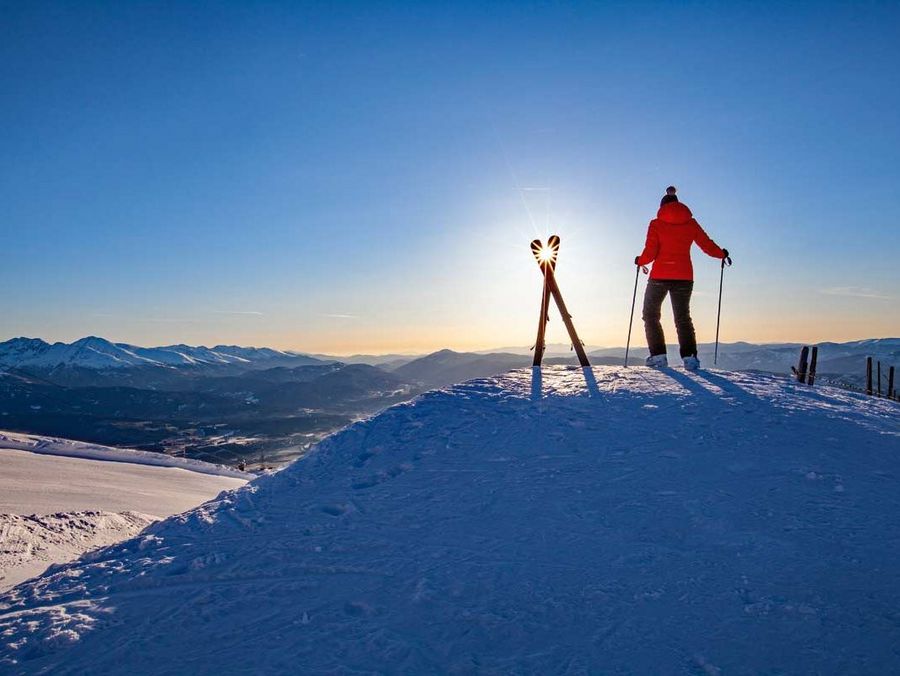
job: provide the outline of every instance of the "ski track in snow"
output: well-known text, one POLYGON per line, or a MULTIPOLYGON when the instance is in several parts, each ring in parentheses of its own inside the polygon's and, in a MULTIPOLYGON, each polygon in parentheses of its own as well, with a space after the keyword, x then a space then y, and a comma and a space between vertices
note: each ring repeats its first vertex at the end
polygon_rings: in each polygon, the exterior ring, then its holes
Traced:
POLYGON ((329 673, 625 674, 900 673, 900 536, 895 527, 900 501, 900 425, 897 404, 830 388, 809 388, 775 376, 707 371, 549 367, 478 380, 429 394, 344 430, 286 469, 149 528, 135 538, 58 567, 0 597, 0 668, 16 673, 329 673))

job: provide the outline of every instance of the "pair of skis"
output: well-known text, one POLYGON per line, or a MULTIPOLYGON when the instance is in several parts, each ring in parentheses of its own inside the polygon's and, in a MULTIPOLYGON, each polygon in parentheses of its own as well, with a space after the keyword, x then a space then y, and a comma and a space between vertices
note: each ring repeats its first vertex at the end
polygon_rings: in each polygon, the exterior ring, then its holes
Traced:
POLYGON ((551 295, 558 308, 581 366, 586 367, 590 365, 582 342, 579 338, 556 281, 555 276, 555 269, 560 243, 560 237, 553 235, 548 238, 546 246, 537 238, 531 242, 531 250, 543 274, 544 280, 537 336, 534 351, 533 366, 540 366, 546 347, 545 339, 546 327, 549 320, 549 304, 551 295))
POLYGON ((811 386, 815 384, 818 350, 818 346, 813 346, 810 359, 810 347, 804 345, 801 350, 800 359, 797 367, 791 367, 792 372, 796 377, 798 382, 807 384, 811 386))

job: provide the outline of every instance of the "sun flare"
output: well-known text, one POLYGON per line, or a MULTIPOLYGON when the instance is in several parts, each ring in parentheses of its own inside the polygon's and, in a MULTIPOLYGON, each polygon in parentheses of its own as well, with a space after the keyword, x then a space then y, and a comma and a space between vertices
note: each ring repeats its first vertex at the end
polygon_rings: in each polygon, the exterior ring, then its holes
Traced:
POLYGON ((548 246, 542 246, 538 254, 538 258, 541 263, 548 263, 554 261, 556 257, 556 250, 548 246))

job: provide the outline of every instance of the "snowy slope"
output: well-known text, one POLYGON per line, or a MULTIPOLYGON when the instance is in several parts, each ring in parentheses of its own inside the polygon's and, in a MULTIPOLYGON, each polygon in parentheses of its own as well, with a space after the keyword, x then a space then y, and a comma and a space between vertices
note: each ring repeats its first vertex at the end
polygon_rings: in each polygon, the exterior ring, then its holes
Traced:
POLYGON ((119 542, 138 533, 153 521, 190 509, 226 490, 242 486, 251 476, 229 468, 155 454, 94 446, 78 442, 2 432, 0 436, 0 591, 42 572, 51 564, 72 560, 90 549, 119 542))
POLYGON ((598 673, 897 673, 900 669, 900 588, 896 583, 900 544, 896 531, 900 470, 900 425, 897 404, 825 388, 810 389, 773 376, 602 368, 590 372, 551 366, 539 380, 527 369, 429 394, 334 436, 287 469, 150 528, 139 537, 53 571, 0 597, 0 664, 17 673, 504 673, 565 674, 598 673))
POLYGON ((87 551, 120 542, 139 533, 157 519, 152 516, 129 511, 118 513, 92 510, 88 511, 22 515, 16 514, 0 513, 0 592, 5 591, 26 580, 41 574, 52 564, 64 563, 76 559, 87 551))
POLYGON ((0 431, 0 452, 4 449, 18 449, 40 454, 126 463, 134 465, 144 465, 179 468, 197 473, 240 479, 246 481, 252 479, 253 475, 225 465, 214 464, 190 458, 173 456, 157 452, 118 448, 60 438, 4 431, 0 431))
POLYGON ((218 492, 242 486, 248 480, 200 473, 181 468, 44 455, 3 447, 0 442, 0 513, 29 514, 46 514, 64 511, 101 510, 114 512, 135 511, 161 517, 187 510, 215 496, 218 492))

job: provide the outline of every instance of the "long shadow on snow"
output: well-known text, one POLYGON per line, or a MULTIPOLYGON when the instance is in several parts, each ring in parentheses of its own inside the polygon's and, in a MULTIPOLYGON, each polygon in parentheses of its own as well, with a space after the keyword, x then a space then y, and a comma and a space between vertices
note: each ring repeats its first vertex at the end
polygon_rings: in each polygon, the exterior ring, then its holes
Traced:
POLYGON ((542 395, 542 370, 540 366, 532 366, 532 375, 530 397, 531 401, 539 401, 542 395))
POLYGON ((591 398, 595 398, 600 397, 600 392, 595 374, 590 366, 582 367, 583 376, 584 375, 588 392, 591 398))
POLYGON ((700 370, 693 373, 697 379, 702 379, 719 388, 725 393, 736 399, 743 400, 748 403, 753 403, 758 402, 759 398, 751 392, 743 388, 724 377, 705 371, 700 370))
POLYGON ((718 395, 694 379, 681 372, 670 369, 665 369, 662 372, 692 394, 697 396, 703 400, 714 401, 720 405, 728 404, 718 395))
MULTIPOLYGON (((530 393, 530 399, 533 401, 538 401, 542 398, 543 378, 542 366, 532 366, 532 375, 530 393)), ((591 367, 582 367, 582 373, 585 379, 587 392, 590 398, 599 398, 601 394, 595 375, 591 367)))

